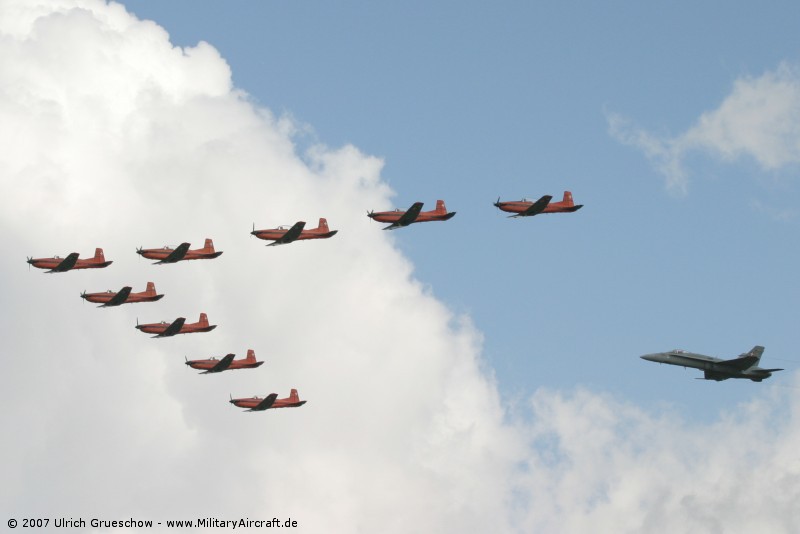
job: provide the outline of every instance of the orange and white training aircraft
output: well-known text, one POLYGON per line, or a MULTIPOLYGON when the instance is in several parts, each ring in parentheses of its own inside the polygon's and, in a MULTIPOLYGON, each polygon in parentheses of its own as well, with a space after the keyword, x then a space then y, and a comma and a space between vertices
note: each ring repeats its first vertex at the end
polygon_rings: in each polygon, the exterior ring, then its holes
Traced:
POLYGON ((565 191, 563 197, 563 201, 551 203, 553 197, 549 195, 545 195, 535 202, 527 199, 519 201, 505 201, 501 202, 499 196, 497 202, 493 205, 505 212, 515 213, 510 218, 533 216, 542 213, 562 213, 575 212, 584 205, 575 205, 570 191, 565 191))
POLYGON ((61 258, 57 256, 50 258, 41 258, 35 259, 31 257, 26 260, 28 264, 41 269, 49 269, 46 273, 56 273, 79 269, 100 268, 105 268, 114 261, 105 261, 103 250, 102 248, 96 248, 95 255, 93 258, 85 259, 79 259, 79 253, 74 252, 70 254, 65 258, 61 258))
POLYGON ((168 246, 152 249, 144 249, 140 247, 136 250, 137 254, 149 259, 159 260, 155 264, 175 263, 179 261, 186 260, 211 259, 219 257, 223 252, 216 252, 213 243, 212 239, 206 239, 202 249, 189 250, 190 244, 185 242, 174 249, 168 246))
POLYGON ((299 221, 290 227, 287 225, 272 229, 256 230, 254 225, 251 234, 260 239, 275 241, 266 246, 272 246, 292 243, 294 241, 314 239, 324 239, 329 238, 336 234, 338 230, 330 231, 327 222, 326 218, 320 218, 317 228, 305 230, 305 221, 299 221))
POLYGON ((158 323, 142 324, 138 324, 138 319, 136 327, 140 331, 157 335, 151 336, 156 338, 165 337, 170 337, 179 334, 183 334, 204 332, 208 332, 216 328, 218 325, 209 325, 206 313, 201 313, 199 321, 196 323, 185 324, 186 319, 182 317, 177 318, 171 323, 164 321, 158 323))
POLYGON ((291 389, 290 396, 284 399, 277 399, 277 394, 273 393, 264 398, 255 396, 250 398, 239 398, 235 399, 231 398, 229 402, 240 408, 249 408, 245 411, 261 411, 273 408, 300 407, 308 401, 300 401, 297 389, 291 389))
POLYGON ((423 203, 419 202, 414 203, 409 209, 405 211, 398 209, 392 211, 382 212, 376 212, 372 211, 368 212, 368 217, 376 221, 392 223, 388 226, 383 228, 385 230, 393 230, 398 228, 407 226, 413 223, 436 221, 446 221, 453 217, 456 213, 447 211, 444 200, 437 200, 436 209, 429 211, 421 211, 423 203))
POLYGON ((184 363, 194 369, 203 370, 202 374, 215 373, 228 370, 256 368, 262 365, 264 361, 257 361, 253 350, 249 348, 246 359, 234 360, 235 354, 228 354, 219 360, 215 358, 187 361, 184 363))
POLYGON ((132 289, 129 285, 124 287, 118 292, 109 291, 96 293, 88 293, 85 291, 80 295, 84 300, 95 303, 101 303, 101 307, 109 307, 118 306, 125 303, 152 302, 160 300, 165 295, 157 293, 153 282, 148 282, 145 292, 131 293, 132 289))

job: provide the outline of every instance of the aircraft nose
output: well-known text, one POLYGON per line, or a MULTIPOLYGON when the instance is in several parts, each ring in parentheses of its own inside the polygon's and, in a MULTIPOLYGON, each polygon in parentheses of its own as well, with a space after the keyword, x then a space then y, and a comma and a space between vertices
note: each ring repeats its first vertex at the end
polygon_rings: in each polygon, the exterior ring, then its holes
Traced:
POLYGON ((657 362, 660 361, 660 355, 655 353, 651 354, 647 354, 640 356, 640 358, 645 360, 657 362))

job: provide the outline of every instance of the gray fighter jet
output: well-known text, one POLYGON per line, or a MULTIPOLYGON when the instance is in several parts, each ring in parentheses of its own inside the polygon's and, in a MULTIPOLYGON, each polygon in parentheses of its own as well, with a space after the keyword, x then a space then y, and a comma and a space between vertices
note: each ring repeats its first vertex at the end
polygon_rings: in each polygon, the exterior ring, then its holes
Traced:
POLYGON ((645 360, 668 364, 700 369, 704 371, 704 379, 720 381, 732 378, 738 378, 749 379, 755 382, 760 382, 764 379, 770 377, 772 373, 784 369, 764 369, 757 366, 764 350, 764 346, 755 346, 752 350, 733 359, 725 360, 676 349, 668 352, 647 354, 640 357, 645 360))

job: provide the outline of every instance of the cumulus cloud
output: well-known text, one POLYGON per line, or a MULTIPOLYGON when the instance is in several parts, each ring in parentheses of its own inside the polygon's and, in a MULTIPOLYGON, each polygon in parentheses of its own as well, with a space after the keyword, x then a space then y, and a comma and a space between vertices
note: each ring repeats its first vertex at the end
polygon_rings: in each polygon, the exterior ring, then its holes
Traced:
POLYGON ((684 158, 690 151, 703 150, 729 162, 742 157, 750 157, 765 170, 774 170, 800 162, 800 70, 785 62, 774 71, 769 71, 759 77, 744 77, 735 81, 731 94, 714 110, 702 114, 694 125, 685 132, 675 137, 658 136, 636 127, 624 117, 611 113, 608 117, 610 133, 621 142, 641 149, 666 178, 667 187, 674 192, 686 193, 688 185, 688 175, 683 165, 684 158))
POLYGON ((639 410, 625 401, 590 392, 538 391, 516 419, 502 404, 494 380, 480 359, 482 336, 466 317, 455 316, 414 278, 414 265, 395 248, 393 239, 363 215, 365 208, 389 208, 392 191, 381 178, 382 161, 349 146, 296 152, 294 123, 257 107, 232 85, 229 67, 210 44, 176 49, 163 29, 100 0, 7 3, 0 4, 0 220, 5 252, 0 258, 4 365, 0 380, 0 454, 0 511, 4 517, 77 517, 177 519, 293 517, 304 532, 426 532, 748 531, 753 524, 786 533, 797 523, 798 464, 792 451, 798 436, 796 400, 777 395, 761 398, 706 428, 639 410), (325 217, 340 233, 331 240, 268 249, 248 235, 252 224, 268 226, 325 217), (190 241, 197 246, 208 236, 224 254, 218 260, 154 267, 134 254, 135 247, 190 241), (114 264, 106 270, 47 275, 24 268, 24 256, 91 252, 100 245, 114 264), (151 279, 166 296, 157 303, 98 309, 79 300, 79 291, 132 286, 139 291, 151 279), (154 340, 134 330, 134 322, 197 316, 203 310, 219 328, 210 334, 154 340), (257 370, 199 377, 183 365, 183 358, 245 352, 250 347, 267 363, 257 370), (299 409, 247 415, 227 404, 227 395, 286 394, 294 386, 309 403, 299 409))

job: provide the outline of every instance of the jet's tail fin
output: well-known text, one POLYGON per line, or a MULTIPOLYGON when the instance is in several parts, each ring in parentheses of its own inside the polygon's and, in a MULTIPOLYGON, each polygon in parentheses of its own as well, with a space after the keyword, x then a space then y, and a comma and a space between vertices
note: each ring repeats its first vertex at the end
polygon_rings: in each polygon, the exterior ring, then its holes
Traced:
POLYGON ((437 200, 435 212, 436 211, 437 214, 446 214, 447 212, 446 206, 444 200, 437 200))
POLYGON ((155 286, 153 282, 147 282, 146 291, 147 292, 145 292, 147 296, 154 296, 157 294, 155 286))
POLYGON ((102 248, 96 248, 94 259, 99 261, 100 262, 105 262, 104 253, 102 248))
POLYGON ((329 232, 329 229, 327 221, 324 217, 319 219, 318 229, 323 231, 324 232, 329 232))
POLYGON ((208 253, 210 252, 211 253, 215 252, 214 243, 213 245, 213 240, 209 238, 208 237, 205 241, 204 247, 203 251, 208 253))
POLYGON ((206 313, 201 313, 200 315, 199 324, 200 322, 200 327, 204 328, 209 326, 209 322, 206 313))
POLYGON ((741 357, 751 357, 755 358, 755 364, 757 366, 764 351, 764 346, 756 346, 747 353, 740 356, 741 357))
POLYGON ((248 349, 247 354, 245 361, 252 363, 254 363, 256 360, 255 354, 253 349, 248 349))
POLYGON ((298 391, 295 389, 291 389, 289 398, 290 402, 291 402, 295 403, 300 401, 298 391))
POLYGON ((562 201, 565 205, 566 206, 570 207, 574 206, 574 202, 573 200, 572 193, 569 191, 564 191, 563 199, 562 201))

